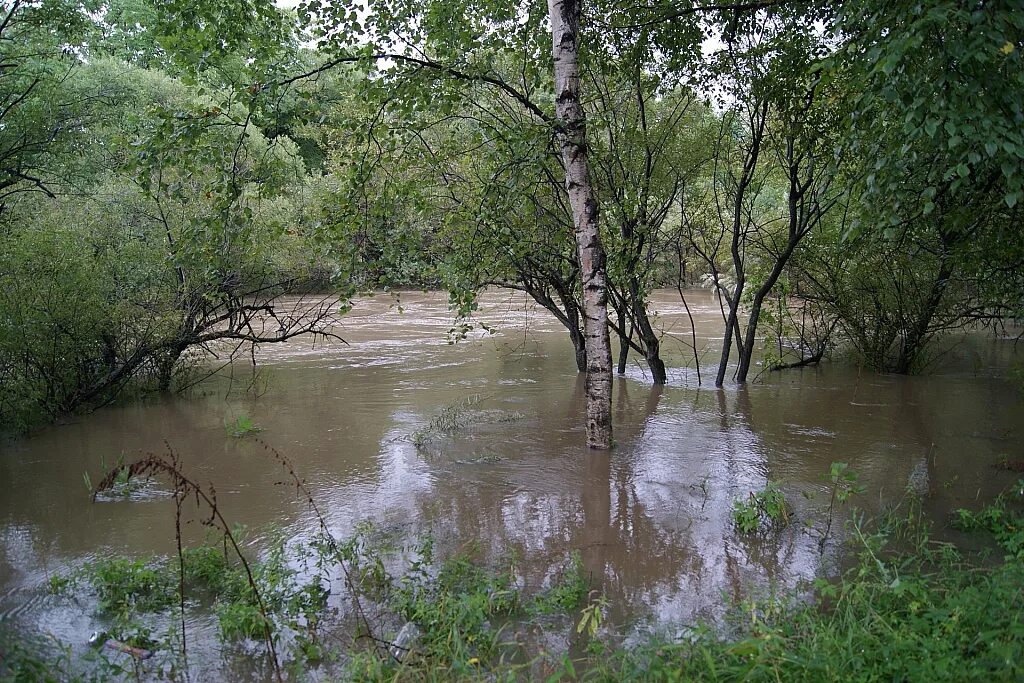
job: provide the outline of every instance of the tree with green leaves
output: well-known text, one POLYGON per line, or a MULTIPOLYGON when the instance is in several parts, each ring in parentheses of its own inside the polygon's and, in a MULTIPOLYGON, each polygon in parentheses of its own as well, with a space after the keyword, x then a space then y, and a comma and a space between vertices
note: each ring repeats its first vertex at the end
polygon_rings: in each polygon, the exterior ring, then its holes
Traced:
POLYGON ((92 25, 89 14, 93 7, 86 3, 45 0, 34 1, 14 0, 0 4, 0 211, 6 199, 19 192, 36 192, 53 195, 48 185, 69 173, 66 164, 81 136, 81 130, 95 114, 103 95, 63 89, 63 85, 83 63, 79 51, 92 25))
MULTIPOLYGON (((207 83, 208 93, 197 92, 159 72, 128 66, 118 59, 82 55, 98 45, 82 43, 80 54, 39 52, 11 67, 41 73, 9 108, 12 123, 0 136, 9 149, 39 130, 21 131, 22 121, 62 121, 42 145, 23 147, 14 158, 4 211, 0 216, 0 372, 6 389, 0 412, 3 427, 19 429, 111 401, 130 386, 168 387, 183 358, 193 352, 232 356, 243 347, 310 334, 327 334, 338 304, 332 295, 294 305, 276 299, 304 281, 303 264, 292 257, 282 272, 280 256, 296 242, 279 199, 283 192, 303 182, 304 167, 295 147, 284 137, 269 141, 253 122, 252 109, 231 102, 232 94, 207 83), (43 79, 53 59, 67 61, 59 81, 43 79), (54 109, 74 112, 74 119, 52 116, 54 109), (44 192, 44 201, 29 197, 27 190, 44 192), (29 166, 42 170, 30 178, 29 166)), ((22 24, 12 15, 9 26, 41 33, 40 41, 72 37, 50 24, 22 24)), ((306 247, 307 264, 314 252, 306 247)))
POLYGON ((1021 264, 1020 200, 1024 198, 1024 73, 1021 54, 1024 47, 1024 6, 1019 2, 845 2, 831 14, 831 27, 842 43, 822 65, 823 78, 843 81, 851 113, 838 133, 861 166, 855 189, 854 223, 844 238, 867 245, 863 255, 892 254, 881 269, 857 271, 864 264, 851 263, 850 274, 860 272, 870 279, 858 286, 859 295, 833 294, 855 307, 874 300, 874 313, 844 314, 851 337, 860 339, 872 366, 904 373, 919 369, 924 348, 936 334, 979 322, 997 321, 1021 309, 1019 280, 1014 276, 1021 264), (860 318, 857 331, 851 321, 860 318))
POLYGON ((561 151, 568 203, 575 227, 581 282, 583 327, 589 380, 587 440, 592 447, 606 448, 611 446, 610 400, 611 360, 607 324, 605 257, 601 247, 597 218, 598 207, 586 165, 585 118, 579 94, 579 4, 551 5, 545 13, 539 5, 470 7, 448 2, 411 5, 405 2, 379 3, 368 14, 349 4, 313 2, 300 6, 299 15, 307 18, 328 59, 323 69, 354 61, 382 65, 378 74, 366 87, 383 95, 393 105, 408 112, 432 103, 457 102, 464 97, 459 90, 469 83, 493 88, 549 128, 561 151), (556 33, 551 53, 555 59, 553 102, 538 105, 536 94, 553 83, 536 58, 545 52, 536 32, 547 19, 556 33), (520 59, 521 71, 510 80, 497 67, 501 54, 520 59))

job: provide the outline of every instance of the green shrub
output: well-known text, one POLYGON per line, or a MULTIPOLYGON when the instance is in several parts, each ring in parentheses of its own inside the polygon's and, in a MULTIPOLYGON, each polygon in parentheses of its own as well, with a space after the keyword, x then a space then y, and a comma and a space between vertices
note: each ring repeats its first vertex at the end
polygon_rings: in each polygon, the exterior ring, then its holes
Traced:
POLYGON ((581 606, 584 602, 589 592, 589 582, 585 573, 580 554, 574 550, 567 565, 563 567, 557 581, 547 590, 533 597, 528 603, 528 612, 535 614, 548 614, 569 612, 581 606))
POLYGON ((778 528, 788 525, 790 518, 790 508, 782 492, 774 482, 768 482, 763 490, 749 493, 747 499, 734 501, 731 513, 734 523, 739 531, 746 534, 752 533, 769 528, 778 528))
POLYGON ((964 530, 980 530, 990 532, 1004 551, 1008 553, 1008 559, 1024 560, 1024 517, 1019 510, 1010 509, 1012 503, 1020 504, 1024 499, 1024 480, 1020 480, 1011 495, 1002 495, 992 504, 976 512, 964 509, 957 510, 957 525, 964 530))

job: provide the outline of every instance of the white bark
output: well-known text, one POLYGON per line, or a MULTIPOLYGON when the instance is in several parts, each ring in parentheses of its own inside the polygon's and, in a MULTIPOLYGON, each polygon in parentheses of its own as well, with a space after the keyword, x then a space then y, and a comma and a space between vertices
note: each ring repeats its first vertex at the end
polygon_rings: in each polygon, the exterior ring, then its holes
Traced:
POLYGON ((612 361, 608 327, 606 260, 598 229, 598 208, 588 170, 584 111, 580 100, 579 45, 580 0, 548 0, 549 15, 552 26, 556 115, 559 127, 558 138, 566 174, 566 184, 581 268, 585 341, 587 360, 586 385, 587 415, 586 423, 587 445, 592 448, 608 449, 612 442, 611 405, 612 377, 612 361))

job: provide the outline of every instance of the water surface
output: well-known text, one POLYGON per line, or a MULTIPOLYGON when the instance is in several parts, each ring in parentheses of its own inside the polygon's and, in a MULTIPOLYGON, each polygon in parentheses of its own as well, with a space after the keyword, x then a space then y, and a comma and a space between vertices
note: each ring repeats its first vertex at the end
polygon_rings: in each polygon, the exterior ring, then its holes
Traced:
MULTIPOLYGON (((867 491, 856 501, 869 515, 915 491, 941 531, 952 510, 989 500, 1018 477, 997 464, 1020 459, 1024 409, 1020 393, 1005 376, 1016 354, 1014 341, 978 334, 955 343, 930 375, 917 377, 878 375, 837 362, 811 369, 764 374, 746 389, 709 387, 722 325, 716 302, 704 290, 688 293, 706 366, 700 387, 689 347, 689 321, 676 294, 665 291, 654 296, 670 371, 668 387, 652 389, 641 364, 634 362, 614 386, 615 449, 608 455, 583 448, 583 391, 566 334, 548 314, 518 297, 494 291, 485 296, 479 318, 495 328, 449 345, 450 316, 444 295, 415 293, 360 299, 337 331, 348 343, 314 344, 303 340, 258 350, 258 371, 240 362, 186 397, 167 397, 103 410, 0 447, 0 618, 8 625, 82 644, 96 624, 89 608, 46 595, 47 577, 100 556, 172 553, 174 546, 174 503, 153 492, 126 500, 91 503, 82 474, 97 482, 106 463, 172 448, 194 480, 214 483, 225 517, 260 531, 274 525, 289 537, 311 536, 319 524, 256 437, 233 438, 225 426, 244 415, 263 429, 257 437, 285 454, 308 483, 333 530, 342 537, 366 519, 411 538, 430 533, 445 553, 477 541, 486 555, 517 551, 525 584, 541 587, 570 552, 578 550, 596 588, 608 597, 615 625, 627 634, 716 616, 727 601, 770 588, 793 589, 802 581, 834 571, 842 556, 839 541, 821 546, 830 462, 849 462, 867 491), (734 501, 770 481, 778 482, 794 508, 796 522, 785 532, 754 539, 736 534, 729 512, 734 501), (462 426, 416 446, 412 437, 450 404, 468 403, 462 426)), ((203 531, 193 524, 185 532, 196 539, 203 531)))

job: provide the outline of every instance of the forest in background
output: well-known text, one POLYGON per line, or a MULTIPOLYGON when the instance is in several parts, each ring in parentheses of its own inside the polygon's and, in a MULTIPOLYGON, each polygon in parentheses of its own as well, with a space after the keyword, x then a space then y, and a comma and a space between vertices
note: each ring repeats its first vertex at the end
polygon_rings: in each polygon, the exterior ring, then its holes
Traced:
MULTIPOLYGON (((557 108, 548 7, 534 3, 307 2, 290 9, 259 0, 210 4, 176 0, 4 1, 0 34, 0 427, 14 433, 136 393, 188 387, 201 378, 211 356, 225 363, 259 345, 311 334, 328 337, 359 290, 412 287, 449 290, 456 337, 472 328, 475 295, 487 286, 522 290, 566 326, 581 371, 587 370, 587 305, 562 145, 576 131, 557 108)), ((724 349, 709 383, 746 382, 757 353, 769 367, 807 366, 840 350, 870 369, 908 373, 927 369, 936 337, 964 328, 1005 326, 1021 317, 1024 244, 1020 227, 1024 152, 1023 13, 1018 2, 777 2, 728 3, 576 4, 580 111, 605 274, 609 332, 620 341, 619 371, 631 353, 644 360, 654 383, 666 382, 661 331, 647 304, 652 289, 706 286, 721 293, 724 349)))

